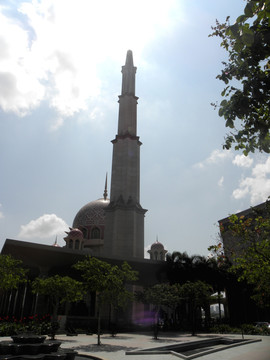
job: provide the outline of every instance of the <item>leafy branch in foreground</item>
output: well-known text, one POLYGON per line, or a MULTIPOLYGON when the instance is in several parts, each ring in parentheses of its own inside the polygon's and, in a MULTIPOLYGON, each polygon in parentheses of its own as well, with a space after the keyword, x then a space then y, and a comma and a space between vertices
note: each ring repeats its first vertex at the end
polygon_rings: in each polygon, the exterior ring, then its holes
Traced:
POLYGON ((253 299, 262 307, 270 307, 270 285, 269 281, 270 275, 270 202, 268 199, 264 210, 259 210, 255 208, 252 208, 252 213, 247 216, 243 216, 231 215, 229 218, 229 224, 228 228, 231 236, 237 246, 236 251, 232 255, 232 265, 231 270, 237 274, 239 281, 245 280, 249 284, 254 285, 254 294, 253 299))
POLYGON ((238 17, 233 25, 230 24, 230 16, 227 17, 225 23, 216 22, 216 26, 212 27, 213 32, 208 36, 216 36, 221 38, 221 46, 228 52, 228 60, 223 62, 223 69, 217 78, 225 83, 225 87, 221 94, 224 98, 219 105, 211 104, 219 108, 219 115, 225 119, 225 125, 232 130, 225 138, 225 143, 222 148, 230 149, 234 143, 236 150, 242 150, 245 155, 256 150, 270 153, 270 113, 270 63, 269 59, 270 53, 270 0, 258 0, 254 1, 248 0, 244 9, 244 13, 238 17))

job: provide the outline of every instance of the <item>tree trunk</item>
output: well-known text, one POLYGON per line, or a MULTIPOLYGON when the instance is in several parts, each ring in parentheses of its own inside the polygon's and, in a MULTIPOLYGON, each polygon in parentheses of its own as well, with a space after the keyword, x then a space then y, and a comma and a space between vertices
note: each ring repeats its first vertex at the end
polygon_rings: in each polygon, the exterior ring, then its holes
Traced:
POLYGON ((98 319, 97 334, 97 345, 101 345, 100 337, 101 327, 100 311, 99 304, 98 307, 98 319))
POLYGON ((191 319, 192 325, 191 323, 192 327, 192 336, 195 336, 196 330, 196 307, 195 305, 191 303, 191 311, 192 321, 191 319))
POLYGON ((156 340, 158 339, 159 323, 158 324, 159 320, 160 307, 158 307, 156 312, 155 314, 154 329, 154 339, 156 340))
POLYGON ((51 339, 55 340, 55 336, 58 328, 58 313, 59 303, 59 299, 58 297, 53 300, 52 301, 52 311, 51 328, 51 339))

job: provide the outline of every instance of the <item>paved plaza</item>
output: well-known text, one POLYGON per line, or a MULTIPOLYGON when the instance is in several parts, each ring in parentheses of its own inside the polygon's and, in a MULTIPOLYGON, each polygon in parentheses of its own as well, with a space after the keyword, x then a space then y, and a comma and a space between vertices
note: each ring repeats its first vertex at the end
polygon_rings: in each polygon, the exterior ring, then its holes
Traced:
MULTIPOLYGON (((111 337, 110 334, 103 334, 101 337, 101 345, 97 346, 97 335, 84 335, 72 336, 58 335, 56 339, 62 342, 61 348, 71 348, 77 351, 79 355, 107 360, 164 360, 175 360, 179 358, 172 354, 152 355, 126 355, 126 352, 136 350, 162 346, 209 338, 220 335, 213 334, 213 335, 200 334, 193 337, 187 334, 165 333, 161 332, 158 340, 154 340, 151 333, 140 334, 136 333, 122 334, 118 334, 114 337, 111 337)), ((235 347, 203 356, 198 358, 204 360, 270 360, 270 336, 259 336, 245 335, 245 339, 260 339, 261 341, 235 347)), ((233 338, 241 338, 241 335, 224 335, 233 338)))

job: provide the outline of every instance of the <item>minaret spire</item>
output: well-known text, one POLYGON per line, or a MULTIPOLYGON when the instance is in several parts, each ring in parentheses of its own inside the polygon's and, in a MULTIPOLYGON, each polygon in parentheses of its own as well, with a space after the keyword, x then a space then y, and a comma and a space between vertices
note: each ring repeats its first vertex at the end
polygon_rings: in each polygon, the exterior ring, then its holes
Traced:
POLYGON ((133 67, 134 66, 133 63, 133 55, 131 50, 128 50, 127 53, 126 57, 126 61, 125 66, 129 66, 133 67))
POLYGON ((137 68, 133 64, 133 58, 132 51, 128 49, 125 64, 122 68, 122 88, 119 100, 118 132, 113 142, 113 154, 111 180, 110 203, 106 209, 106 222, 105 227, 104 250, 107 255, 114 256, 120 256, 124 258, 136 257, 140 258, 144 258, 144 215, 147 210, 143 209, 140 203, 140 149, 141 143, 137 134, 137 102, 138 98, 135 94, 135 77, 137 68))
POLYGON ((104 200, 107 200, 107 194, 108 196, 107 187, 107 172, 106 174, 105 182, 104 193, 103 194, 104 200))
POLYGON ((137 68, 133 66, 133 58, 132 51, 128 50, 126 57, 126 62, 124 66, 122 66, 122 89, 121 94, 119 97, 119 107, 118 130, 118 135, 126 135, 136 136, 137 128, 137 103, 138 97, 135 96, 135 76, 137 68))
POLYGON ((125 66, 122 66, 122 91, 121 95, 127 94, 131 95, 131 94, 135 96, 135 76, 137 68, 133 66, 133 55, 131 50, 128 50, 127 52, 125 66))
POLYGON ((126 202, 130 199, 139 204, 140 200, 140 147, 141 143, 137 134, 137 103, 138 97, 135 96, 135 80, 136 68, 133 64, 133 58, 132 51, 128 49, 125 64, 122 68, 122 92, 119 99, 118 133, 113 141, 113 155, 112 172, 110 197, 111 201, 116 201, 121 197, 126 202))

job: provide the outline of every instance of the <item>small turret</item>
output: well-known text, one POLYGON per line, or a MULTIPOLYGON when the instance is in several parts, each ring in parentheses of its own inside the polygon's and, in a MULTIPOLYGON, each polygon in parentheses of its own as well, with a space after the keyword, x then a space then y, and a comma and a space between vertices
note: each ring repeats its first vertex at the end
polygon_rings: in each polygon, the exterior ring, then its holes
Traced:
POLYGON ((158 260, 165 261, 165 256, 168 251, 164 249, 164 248, 163 244, 158 241, 158 237, 157 236, 156 242, 152 244, 150 250, 148 250, 148 252, 150 255, 150 259, 153 260, 158 260))

